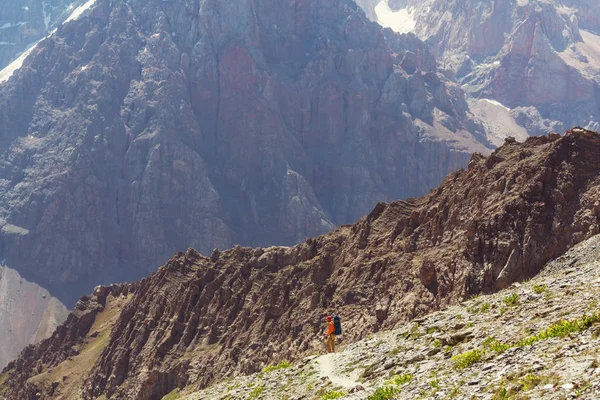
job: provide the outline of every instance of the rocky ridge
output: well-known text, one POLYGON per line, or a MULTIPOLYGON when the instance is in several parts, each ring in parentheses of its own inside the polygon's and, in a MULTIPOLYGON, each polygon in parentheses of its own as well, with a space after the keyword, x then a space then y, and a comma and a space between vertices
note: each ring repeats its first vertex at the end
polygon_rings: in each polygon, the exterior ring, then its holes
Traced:
POLYGON ((205 257, 191 249, 176 256, 150 277, 113 293, 110 289, 96 289, 110 292, 122 308, 109 307, 109 318, 95 295, 80 302, 76 308, 84 313, 94 303, 82 329, 78 317, 71 316, 52 338, 28 349, 4 370, 4 395, 10 399, 66 398, 61 390, 75 391, 82 398, 158 399, 177 388, 204 387, 223 378, 253 373, 266 365, 286 359, 293 360, 321 349, 320 330, 323 315, 333 309, 345 316, 346 340, 354 342, 382 329, 389 329, 480 292, 492 292, 509 287, 512 283, 535 276, 548 261, 561 255, 572 246, 600 232, 600 135, 578 128, 565 134, 531 138, 522 144, 510 140, 489 157, 474 155, 467 169, 452 174, 426 197, 377 205, 373 211, 354 225, 348 225, 294 247, 250 248, 240 246, 205 257), (77 380, 61 384, 60 374, 77 354, 90 354, 90 347, 98 351, 87 360, 77 380), (99 351, 95 331, 90 327, 100 318, 112 326, 99 351))
POLYGON ((239 399, 323 399, 327 395, 345 399, 368 399, 383 388, 393 388, 395 399, 499 399, 503 398, 556 399, 574 398, 597 399, 600 395, 600 311, 598 301, 600 290, 600 236, 595 236, 548 264, 537 277, 524 283, 516 283, 496 294, 481 296, 413 321, 405 328, 377 333, 361 341, 341 346, 343 350, 335 355, 311 356, 291 364, 285 363, 268 367, 262 373, 229 379, 203 391, 192 393, 193 389, 175 390, 171 398, 190 400, 239 399), (582 321, 586 315, 596 321, 564 333, 557 331, 556 326, 564 326, 566 321, 582 321), (502 348, 548 331, 555 326, 556 336, 509 348, 502 348), (466 353, 480 356, 471 358, 471 363, 460 363, 466 353))

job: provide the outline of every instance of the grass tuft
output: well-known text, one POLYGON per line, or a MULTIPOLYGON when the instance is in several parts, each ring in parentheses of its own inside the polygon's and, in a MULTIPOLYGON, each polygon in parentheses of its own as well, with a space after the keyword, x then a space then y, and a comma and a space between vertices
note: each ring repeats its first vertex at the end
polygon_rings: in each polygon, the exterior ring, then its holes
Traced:
POLYGON ((265 373, 277 370, 288 368, 292 366, 292 363, 286 360, 282 360, 279 364, 275 365, 270 365, 262 369, 262 372, 265 373))
POLYGON ((329 392, 328 392, 321 397, 321 400, 331 400, 340 398, 346 395, 346 393, 342 391, 331 391, 329 392))
POLYGON ((385 386, 377 388, 375 392, 368 397, 367 400, 388 400, 392 399, 402 391, 398 388, 393 386, 385 386))
POLYGON ((451 360, 453 364, 455 369, 460 370, 467 368, 473 364, 480 362, 482 358, 485 353, 482 349, 474 349, 458 355, 452 357, 451 360))

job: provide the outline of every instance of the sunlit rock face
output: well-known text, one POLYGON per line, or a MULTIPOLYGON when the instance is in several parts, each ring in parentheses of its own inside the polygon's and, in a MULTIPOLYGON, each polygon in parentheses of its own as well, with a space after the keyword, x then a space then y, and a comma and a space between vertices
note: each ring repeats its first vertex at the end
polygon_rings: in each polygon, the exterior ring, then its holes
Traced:
POLYGON ((61 323, 67 318, 68 310, 60 301, 50 295, 48 291, 33 283, 27 281, 16 271, 0 265, 0 369, 4 367, 7 363, 15 358, 26 345, 38 342, 50 336, 54 331, 57 325, 61 323))
MULTIPOLYGON (((510 110, 510 117, 499 109, 482 115, 481 104, 476 104, 474 113, 489 127, 516 124, 531 134, 539 134, 554 130, 561 131, 575 125, 597 129, 600 113, 597 106, 600 76, 600 37, 594 33, 600 31, 600 7, 597 2, 580 0, 561 1, 545 0, 425 0, 361 1, 371 19, 400 33, 412 32, 427 43, 443 69, 461 83, 463 89, 473 98, 494 100, 510 110)), ((502 137, 502 129, 495 129, 493 136, 502 137)))

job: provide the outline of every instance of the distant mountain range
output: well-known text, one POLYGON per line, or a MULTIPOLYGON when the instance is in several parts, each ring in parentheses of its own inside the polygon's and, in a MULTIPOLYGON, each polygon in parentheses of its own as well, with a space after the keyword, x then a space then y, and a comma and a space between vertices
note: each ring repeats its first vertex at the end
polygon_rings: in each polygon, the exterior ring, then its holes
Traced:
POLYGON ((596 130, 600 127, 600 3, 593 0, 572 0, 562 1, 540 0, 382 0, 358 0, 371 19, 400 32, 411 32, 427 43, 447 76, 455 77, 468 96, 471 111, 486 127, 490 140, 497 144, 511 131, 515 137, 544 134, 550 131, 562 131, 578 124, 596 130))

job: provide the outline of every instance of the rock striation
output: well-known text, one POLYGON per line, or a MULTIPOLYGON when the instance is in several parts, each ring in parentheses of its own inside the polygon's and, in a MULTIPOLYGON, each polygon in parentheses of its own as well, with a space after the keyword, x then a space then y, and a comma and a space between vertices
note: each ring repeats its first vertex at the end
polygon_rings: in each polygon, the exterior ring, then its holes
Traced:
POLYGON ((572 246, 600 232, 600 135, 577 127, 564 136, 532 137, 522 144, 511 140, 488 157, 474 154, 467 169, 453 173, 427 196, 388 204, 380 203, 365 217, 353 225, 347 225, 293 247, 250 248, 238 246, 226 251, 214 251, 208 258, 191 249, 178 254, 154 274, 135 284, 113 288, 97 288, 95 296, 83 298, 65 324, 49 339, 27 349, 3 371, 4 395, 9 399, 61 398, 61 390, 77 388, 80 398, 158 399, 178 388, 193 387, 202 388, 222 378, 258 372, 264 365, 294 358, 322 349, 320 334, 324 314, 335 311, 344 316, 345 340, 355 341, 383 329, 391 329, 437 309, 453 304, 478 293, 491 293, 536 275, 547 262, 562 255, 572 246), (76 354, 88 354, 94 346, 94 320, 112 321, 109 336, 75 382, 64 384, 57 377, 76 354), (107 315, 96 298, 108 295, 120 301, 121 307, 108 307, 113 313, 107 315))

